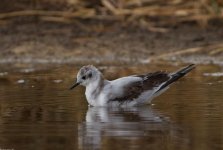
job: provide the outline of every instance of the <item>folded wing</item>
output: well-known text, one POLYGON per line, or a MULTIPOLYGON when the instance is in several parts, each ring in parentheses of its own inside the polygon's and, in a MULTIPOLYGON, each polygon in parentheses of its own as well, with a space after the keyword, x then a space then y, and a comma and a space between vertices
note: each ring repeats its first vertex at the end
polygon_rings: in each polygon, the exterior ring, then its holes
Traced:
POLYGON ((117 97, 112 98, 110 101, 117 101, 121 103, 125 102, 126 101, 132 101, 138 98, 143 92, 151 90, 151 91, 154 90, 162 84, 169 80, 170 78, 170 77, 166 72, 158 71, 159 72, 150 73, 142 75, 136 75, 131 77, 137 77, 141 79, 139 80, 133 81, 125 84, 122 88, 122 94, 117 97))

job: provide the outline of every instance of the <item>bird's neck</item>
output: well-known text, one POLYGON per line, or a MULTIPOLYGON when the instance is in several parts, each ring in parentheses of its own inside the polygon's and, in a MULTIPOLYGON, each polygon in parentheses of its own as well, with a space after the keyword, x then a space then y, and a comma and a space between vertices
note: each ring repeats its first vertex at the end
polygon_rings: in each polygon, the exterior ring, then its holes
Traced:
POLYGON ((98 79, 90 83, 86 86, 86 96, 89 97, 93 98, 94 99, 99 95, 101 91, 104 87, 104 82, 105 82, 102 76, 99 76, 98 79))

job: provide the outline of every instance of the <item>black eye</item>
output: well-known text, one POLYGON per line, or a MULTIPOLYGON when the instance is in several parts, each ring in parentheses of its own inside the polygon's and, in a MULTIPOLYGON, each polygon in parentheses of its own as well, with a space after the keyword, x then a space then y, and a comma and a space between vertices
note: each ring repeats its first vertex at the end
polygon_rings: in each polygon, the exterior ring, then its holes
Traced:
POLYGON ((86 76, 83 76, 82 79, 85 80, 86 78, 86 76))
POLYGON ((92 73, 91 72, 88 76, 90 79, 92 77, 92 73))

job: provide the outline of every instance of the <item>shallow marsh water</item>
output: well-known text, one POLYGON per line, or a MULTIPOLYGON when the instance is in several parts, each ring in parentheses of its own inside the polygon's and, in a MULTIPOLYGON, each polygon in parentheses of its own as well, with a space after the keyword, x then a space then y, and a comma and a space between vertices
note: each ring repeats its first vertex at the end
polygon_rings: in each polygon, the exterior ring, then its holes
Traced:
MULTIPOLYGON (((13 149, 18 150, 23 149, 55 149, 53 150, 69 149, 144 149, 195 150, 223 149, 223 83, 222 68, 217 66, 198 66, 195 70, 172 86, 169 90, 162 95, 156 98, 151 106, 128 108, 106 108, 88 107, 84 94, 84 88, 79 87, 72 91, 67 90, 74 80, 75 75, 79 67, 69 66, 62 66, 52 69, 39 71, 32 68, 13 71, 2 69, 0 72, 0 149, 13 149)), ((112 79, 122 76, 159 70, 174 71, 183 66, 153 65, 143 65, 145 66, 109 67, 99 67, 108 79, 112 79)))

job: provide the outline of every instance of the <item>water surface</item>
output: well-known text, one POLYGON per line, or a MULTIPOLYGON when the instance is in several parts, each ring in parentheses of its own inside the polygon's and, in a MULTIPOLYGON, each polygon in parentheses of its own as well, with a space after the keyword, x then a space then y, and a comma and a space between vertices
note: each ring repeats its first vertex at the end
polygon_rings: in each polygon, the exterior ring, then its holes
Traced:
MULTIPOLYGON (((200 66, 184 78, 175 84, 165 93, 154 100, 152 106, 137 107, 131 108, 106 108, 88 107, 84 94, 84 88, 79 87, 72 91, 67 90, 74 80, 75 74, 79 67, 69 66, 60 66, 54 69, 38 71, 32 68, 28 68, 14 71, 0 69, 0 148, 17 150, 22 149, 52 149, 56 150, 67 149, 150 149, 158 150, 167 149, 196 150, 223 149, 223 95, 222 91, 223 87, 223 76, 218 72, 222 72, 222 68, 215 66, 200 66)), ((112 79, 122 76, 139 73, 143 73, 163 69, 161 70, 175 71, 181 66, 149 65, 144 66, 110 67, 99 67, 108 79, 112 79)))

